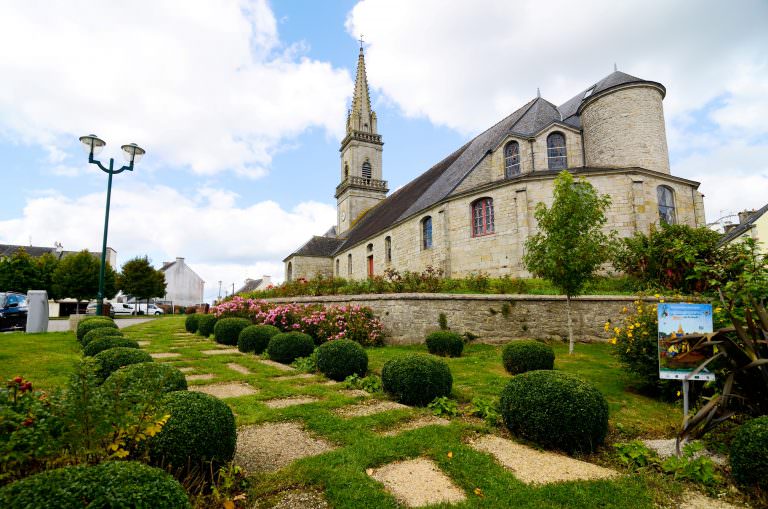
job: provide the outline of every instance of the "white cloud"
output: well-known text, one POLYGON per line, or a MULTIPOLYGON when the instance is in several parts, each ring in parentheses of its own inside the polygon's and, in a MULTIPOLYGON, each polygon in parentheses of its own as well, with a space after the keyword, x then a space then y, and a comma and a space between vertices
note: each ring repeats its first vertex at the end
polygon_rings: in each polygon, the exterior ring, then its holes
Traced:
MULTIPOLYGON (((283 279, 282 258, 297 248, 312 235, 324 232, 335 220, 335 208, 327 204, 312 202, 301 203, 292 210, 285 210, 271 200, 248 205, 237 205, 238 196, 229 191, 206 187, 188 198, 183 191, 163 186, 134 185, 113 189, 108 245, 118 251, 118 266, 134 256, 150 255, 157 267, 162 261, 181 256, 206 282, 207 296, 211 297, 214 282, 241 285, 246 277, 255 278, 267 273, 277 280, 283 279)), ((65 249, 77 250, 81 249, 100 250, 104 216, 92 212, 103 210, 104 193, 94 193, 73 199, 52 191, 47 191, 27 200, 22 217, 0 222, 0 243, 28 244, 31 234, 34 245, 52 245, 56 241, 62 242, 65 249)))
POLYGON ((107 141, 112 155, 118 155, 120 144, 134 141, 148 150, 147 164, 187 166, 200 175, 228 170, 253 178, 265 174, 282 140, 296 136, 310 126, 320 126, 340 138, 346 100, 353 88, 349 74, 328 64, 300 56, 301 46, 284 47, 279 40, 274 16, 266 0, 189 0, 182 3, 172 0, 136 0, 130 3, 77 1, 61 3, 33 0, 0 3, 0 47, 8 49, 0 54, 0 131, 18 141, 44 146, 58 164, 64 161, 60 151, 71 148, 73 139, 94 131, 107 141))

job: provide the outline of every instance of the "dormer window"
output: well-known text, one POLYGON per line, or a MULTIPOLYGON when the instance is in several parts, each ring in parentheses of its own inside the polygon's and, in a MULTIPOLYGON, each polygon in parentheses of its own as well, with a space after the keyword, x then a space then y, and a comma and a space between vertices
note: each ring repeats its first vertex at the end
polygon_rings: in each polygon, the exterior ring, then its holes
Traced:
POLYGON ((519 144, 515 141, 511 141, 505 146, 504 153, 505 174, 505 178, 511 178, 520 174, 520 161, 519 144))
POLYGON ((584 94, 583 98, 585 99, 592 95, 595 89, 595 86, 593 86, 587 90, 584 94))
POLYGON ((554 132, 547 137, 547 148, 548 168, 551 170, 561 170, 567 168, 567 160, 565 136, 559 132, 554 132))
POLYGON ((369 162, 367 160, 363 163, 362 168, 362 177, 365 179, 371 179, 372 177, 372 168, 369 162))

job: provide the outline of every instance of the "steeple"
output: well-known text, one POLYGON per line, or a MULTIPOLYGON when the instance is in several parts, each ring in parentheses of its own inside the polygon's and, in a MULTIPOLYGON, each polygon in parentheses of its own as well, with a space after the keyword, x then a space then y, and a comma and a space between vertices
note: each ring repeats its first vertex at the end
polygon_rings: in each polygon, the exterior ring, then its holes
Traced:
POLYGON ((377 134, 376 115, 371 109, 369 90, 367 79, 364 56, 364 50, 361 42, 358 59, 356 78, 351 110, 348 115, 347 128, 347 134, 351 134, 355 131, 371 134, 377 134))

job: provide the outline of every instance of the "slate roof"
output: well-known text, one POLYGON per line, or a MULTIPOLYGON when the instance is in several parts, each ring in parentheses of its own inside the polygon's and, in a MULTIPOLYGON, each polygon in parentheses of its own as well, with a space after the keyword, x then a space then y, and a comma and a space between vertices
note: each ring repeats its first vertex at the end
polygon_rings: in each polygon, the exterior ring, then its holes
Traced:
POLYGON ((10 257, 20 249, 23 249, 29 255, 34 258, 41 256, 46 253, 51 253, 55 254, 55 248, 51 247, 31 246, 9 245, 4 245, 0 244, 0 258, 6 257, 10 257))
POLYGON ((768 211, 768 203, 755 212, 745 220, 734 228, 722 236, 719 242, 719 246, 725 245, 739 237, 752 227, 756 221, 768 211))
POLYGON ((283 260, 284 261, 293 256, 303 256, 326 257, 331 256, 342 243, 345 239, 321 236, 314 236, 298 249, 283 260))
POLYGON ((252 292, 256 290, 261 284, 264 279, 248 279, 243 287, 242 287, 235 292, 236 295, 247 292, 252 292))

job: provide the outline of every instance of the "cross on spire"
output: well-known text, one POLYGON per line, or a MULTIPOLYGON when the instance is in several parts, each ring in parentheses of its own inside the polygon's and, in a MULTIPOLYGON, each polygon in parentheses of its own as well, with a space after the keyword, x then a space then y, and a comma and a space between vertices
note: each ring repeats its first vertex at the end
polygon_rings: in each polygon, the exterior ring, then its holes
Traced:
POLYGON ((362 50, 363 46, 363 34, 361 34, 360 37, 359 41, 360 43, 360 47, 362 50))

